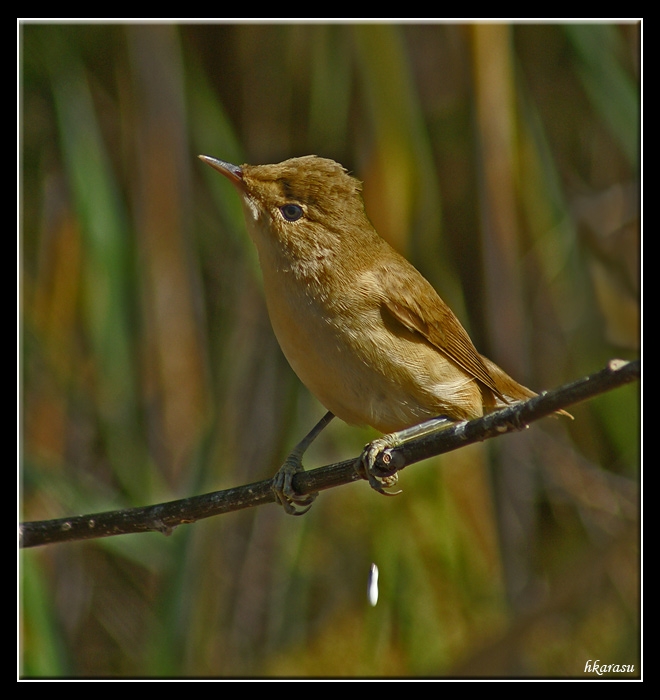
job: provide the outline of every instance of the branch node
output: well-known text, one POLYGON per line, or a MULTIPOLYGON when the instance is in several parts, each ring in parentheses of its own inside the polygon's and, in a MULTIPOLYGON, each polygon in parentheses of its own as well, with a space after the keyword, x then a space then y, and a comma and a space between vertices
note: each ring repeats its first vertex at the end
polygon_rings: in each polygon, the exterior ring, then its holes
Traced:
POLYGON ((157 519, 152 522, 152 529, 159 532, 167 537, 171 536, 176 528, 176 526, 170 526, 168 525, 160 519, 157 519))
POLYGON ((628 361, 616 358, 609 361, 607 366, 609 370, 613 371, 617 371, 624 367, 624 366, 628 364, 628 361))

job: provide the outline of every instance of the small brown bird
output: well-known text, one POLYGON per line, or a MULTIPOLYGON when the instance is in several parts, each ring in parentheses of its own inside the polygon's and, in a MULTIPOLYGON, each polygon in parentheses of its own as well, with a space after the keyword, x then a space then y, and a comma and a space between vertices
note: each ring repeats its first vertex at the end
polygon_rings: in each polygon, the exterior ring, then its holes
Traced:
MULTIPOLYGON (((384 433, 403 430, 440 416, 452 421, 478 418, 486 412, 536 394, 512 379, 493 362, 479 354, 461 323, 425 278, 377 234, 366 215, 359 183, 337 162, 315 156, 292 158, 276 165, 236 166, 205 155, 199 157, 232 182, 241 196, 248 232, 257 248, 270 320, 281 348, 299 378, 329 412, 287 459, 274 482, 280 501, 289 512, 306 512, 312 499, 296 496, 291 486, 292 475, 302 468, 302 453, 334 415, 350 424, 369 425, 384 433), (296 510, 291 504, 308 506, 302 511, 296 510)), ((369 478, 372 485, 380 491, 378 479, 369 478)))

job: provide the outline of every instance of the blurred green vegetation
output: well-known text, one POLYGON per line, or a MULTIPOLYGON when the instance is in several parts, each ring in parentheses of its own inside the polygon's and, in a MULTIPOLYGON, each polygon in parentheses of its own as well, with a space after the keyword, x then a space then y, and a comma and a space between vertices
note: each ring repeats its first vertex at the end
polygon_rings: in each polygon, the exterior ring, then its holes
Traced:
MULTIPOLYGON (((531 388, 551 388, 599 369, 611 358, 639 356, 640 284, 639 178, 640 26, 635 24, 367 24, 24 24, 20 27, 21 227, 21 519, 34 520, 154 503, 265 478, 324 412, 287 367, 269 327, 255 261, 235 191, 195 157, 202 152, 236 163, 267 163, 310 152, 339 160, 364 182, 366 208, 378 231, 419 267, 463 320, 478 348, 531 388)), ((20 673, 25 677, 509 676, 582 678, 588 660, 639 665, 639 386, 630 386, 574 408, 575 422, 548 419, 517 435, 475 446, 405 470, 402 496, 385 500, 363 483, 323 493, 305 518, 292 518, 270 505, 179 528, 169 539, 155 533, 21 551, 20 673), (380 602, 369 609, 365 586, 372 561, 380 566, 380 602)), ((373 433, 334 422, 308 454, 308 467, 357 454, 373 433)))

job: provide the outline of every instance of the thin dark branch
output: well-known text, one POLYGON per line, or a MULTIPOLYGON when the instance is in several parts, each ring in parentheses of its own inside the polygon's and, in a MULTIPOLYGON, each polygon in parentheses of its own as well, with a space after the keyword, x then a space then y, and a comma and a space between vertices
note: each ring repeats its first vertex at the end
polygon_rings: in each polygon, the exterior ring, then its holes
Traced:
MULTIPOLYGON (((32 547, 52 543, 154 531, 169 535, 177 526, 220 514, 274 502, 276 499, 269 479, 239 487, 156 505, 53 520, 22 523, 20 530, 20 547, 32 547)), ((386 453, 390 472, 399 470, 418 461, 474 443, 524 428, 530 423, 592 397, 638 379, 641 371, 640 361, 627 362, 620 360, 611 360, 606 368, 597 373, 554 390, 543 393, 525 402, 511 406, 475 420, 456 424, 438 433, 422 437, 386 453)), ((296 474, 292 485, 301 495, 324 490, 365 478, 356 470, 357 458, 296 474)))

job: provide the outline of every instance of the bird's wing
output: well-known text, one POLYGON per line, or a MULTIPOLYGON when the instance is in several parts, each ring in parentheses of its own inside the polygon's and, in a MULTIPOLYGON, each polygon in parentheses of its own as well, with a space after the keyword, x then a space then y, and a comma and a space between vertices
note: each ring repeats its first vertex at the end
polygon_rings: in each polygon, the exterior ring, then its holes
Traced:
POLYGON ((383 295, 382 302, 390 315, 410 331, 418 333, 466 372, 487 387, 500 399, 507 403, 512 399, 532 397, 534 393, 518 384, 493 363, 480 355, 474 346, 469 336, 455 315, 434 289, 420 273, 401 257, 395 271, 394 269, 380 271, 387 277, 387 285, 382 285, 383 295))

